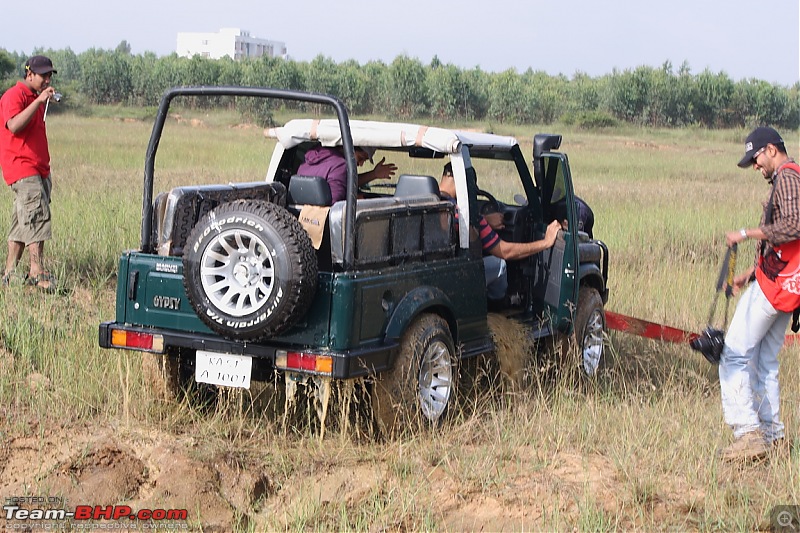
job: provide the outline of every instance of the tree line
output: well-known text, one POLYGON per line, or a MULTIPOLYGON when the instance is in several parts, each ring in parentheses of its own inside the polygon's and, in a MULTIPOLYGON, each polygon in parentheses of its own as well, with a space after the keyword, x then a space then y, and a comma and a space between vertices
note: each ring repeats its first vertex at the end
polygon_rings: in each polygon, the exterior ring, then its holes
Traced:
MULTIPOLYGON (((200 57, 157 56, 149 52, 133 56, 126 40, 113 50, 91 49, 77 55, 71 49, 35 51, 51 57, 58 71, 56 84, 61 91, 88 105, 119 104, 134 106, 156 106, 164 90, 179 85, 251 85, 327 93, 339 97, 355 115, 374 115, 396 119, 428 119, 432 121, 488 120, 499 123, 548 124, 559 121, 584 127, 603 127, 623 123, 656 127, 679 127, 695 125, 711 128, 750 128, 762 124, 790 130, 800 128, 800 81, 789 88, 756 79, 733 81, 726 73, 707 70, 693 75, 687 62, 675 69, 669 61, 658 67, 641 66, 594 77, 579 72, 570 77, 531 70, 520 73, 513 69, 495 73, 478 68, 464 69, 434 59, 428 64, 402 54, 389 63, 374 60, 363 65, 353 60, 337 63, 321 54, 309 62, 265 57, 235 61, 229 58, 216 60, 200 57)), ((26 55, 0 49, 0 91, 9 88, 22 73, 26 55)), ((269 120, 271 109, 261 104, 229 102, 254 119, 269 120)), ((202 106, 220 104, 198 99, 191 105, 202 106)))

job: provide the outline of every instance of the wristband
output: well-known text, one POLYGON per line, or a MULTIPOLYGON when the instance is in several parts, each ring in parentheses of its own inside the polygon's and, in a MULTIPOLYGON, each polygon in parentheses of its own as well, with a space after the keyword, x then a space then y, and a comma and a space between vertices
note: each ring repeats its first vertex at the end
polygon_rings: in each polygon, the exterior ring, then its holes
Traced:
POLYGON ((746 230, 744 228, 740 230, 740 233, 743 239, 747 239, 748 237, 746 230))

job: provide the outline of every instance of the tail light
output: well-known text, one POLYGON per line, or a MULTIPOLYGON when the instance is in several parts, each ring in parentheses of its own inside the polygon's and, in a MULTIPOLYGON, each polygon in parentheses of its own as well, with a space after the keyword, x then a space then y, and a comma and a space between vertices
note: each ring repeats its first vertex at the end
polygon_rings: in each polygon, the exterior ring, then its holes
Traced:
POLYGON ((111 345, 116 348, 136 350, 160 353, 164 353, 164 341, 162 335, 133 331, 128 331, 121 329, 112 329, 111 334, 111 345))
POLYGON ((333 369, 333 359, 331 356, 304 352, 295 352, 277 351, 274 365, 279 369, 314 373, 326 375, 332 375, 333 369))

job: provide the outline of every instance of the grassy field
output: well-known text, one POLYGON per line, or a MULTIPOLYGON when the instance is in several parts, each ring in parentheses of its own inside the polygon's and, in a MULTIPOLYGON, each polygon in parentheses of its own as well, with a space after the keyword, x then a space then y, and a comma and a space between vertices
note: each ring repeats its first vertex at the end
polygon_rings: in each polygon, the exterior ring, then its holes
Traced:
MULTIPOLYGON (((55 238, 46 247, 47 264, 59 279, 60 293, 50 296, 13 286, 0 294, 0 498, 28 495, 63 496, 74 504, 150 506, 188 508, 192 530, 494 531, 741 530, 768 529, 773 506, 800 503, 800 448, 761 464, 738 467, 719 463, 714 453, 732 438, 722 419, 716 370, 687 347, 611 333, 611 366, 595 383, 577 383, 560 374, 513 393, 475 390, 463 399, 464 408, 437 432, 389 442, 373 442, 364 431, 342 430, 341 419, 321 439, 312 422, 290 427, 254 408, 248 395, 228 395, 212 409, 152 401, 139 368, 141 354, 101 350, 97 345, 98 322, 113 319, 117 261, 121 250, 136 248, 140 239, 141 187, 151 121, 54 115, 47 117, 54 179, 53 210, 55 238)), ((533 132, 562 132, 577 191, 595 210, 595 237, 606 242, 612 254, 608 309, 694 331, 704 328, 724 245, 724 231, 755 225, 769 189, 758 173, 737 169, 745 131, 619 129, 589 132, 551 126, 539 128, 465 124, 519 137, 530 154, 533 132)), ((155 166, 159 191, 181 184, 253 181, 264 177, 273 146, 257 127, 235 126, 235 116, 189 114, 169 120, 155 166)), ((784 347, 781 357, 783 416, 790 439, 800 439, 800 366, 797 347, 784 347)), ((5 229, 13 193, 0 188, 0 218, 5 229)), ((752 259, 755 248, 744 245, 739 254, 739 271, 752 259)), ((785 132, 791 155, 796 155, 798 134, 785 132)))

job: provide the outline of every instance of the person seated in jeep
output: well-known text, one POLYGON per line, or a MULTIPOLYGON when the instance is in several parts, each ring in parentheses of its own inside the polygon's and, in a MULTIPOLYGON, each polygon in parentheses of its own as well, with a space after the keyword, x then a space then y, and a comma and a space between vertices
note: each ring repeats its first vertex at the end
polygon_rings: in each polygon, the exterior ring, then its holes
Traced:
MULTIPOLYGON (((575 195, 574 200, 577 218, 577 230, 586 233, 590 239, 593 239, 593 235, 594 215, 592 210, 586 202, 575 195)), ((555 205, 556 219, 561 221, 562 228, 566 231, 569 231, 567 217, 566 204, 563 199, 555 205)))
POLYGON ((588 204, 582 199, 576 196, 574 197, 578 215, 578 230, 587 233, 590 239, 593 239, 593 235, 594 215, 592 210, 588 204))
MULTIPOLYGON (((333 147, 318 146, 306 152, 304 162, 297 170, 297 175, 308 176, 318 176, 326 179, 331 189, 332 203, 345 199, 347 187, 347 177, 346 160, 341 146, 333 147)), ((393 163, 386 163, 383 157, 372 170, 359 174, 359 187, 375 179, 388 179, 396 174, 397 168, 393 163)), ((355 147, 355 156, 357 164, 360 168, 368 159, 372 164, 375 148, 369 147, 355 147)))
MULTIPOLYGON (((559 221, 555 220, 548 225, 543 239, 531 242, 522 243, 503 241, 494 229, 502 228, 502 216, 490 223, 485 216, 480 215, 476 230, 481 240, 481 244, 484 256, 485 279, 490 307, 499 306, 504 299, 508 285, 505 260, 520 260, 552 247, 561 228, 559 221)), ((443 198, 455 203, 456 197, 456 186, 451 163, 447 163, 444 167, 440 185, 440 192, 443 198)), ((456 222, 459 214, 456 213, 456 222)))

